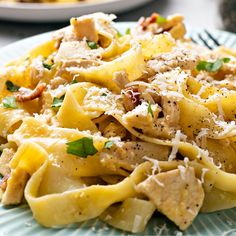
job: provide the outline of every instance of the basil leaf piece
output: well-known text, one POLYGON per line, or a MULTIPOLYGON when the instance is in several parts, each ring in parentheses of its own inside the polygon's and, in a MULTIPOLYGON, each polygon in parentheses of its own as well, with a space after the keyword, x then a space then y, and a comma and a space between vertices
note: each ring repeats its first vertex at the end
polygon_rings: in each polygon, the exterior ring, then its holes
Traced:
POLYGON ((17 109, 18 107, 17 108, 16 98, 13 96, 8 96, 10 97, 6 97, 2 100, 3 106, 3 107, 13 109, 17 109))
POLYGON ((70 84, 72 84, 70 85, 75 84, 79 82, 75 79, 73 79, 70 84))
POLYGON ((113 146, 114 142, 115 141, 111 141, 109 140, 105 142, 104 147, 105 149, 109 149, 113 146))
POLYGON ((156 21, 159 25, 160 24, 166 23, 167 19, 164 17, 160 15, 159 15, 156 21))
POLYGON ((47 64, 49 63, 42 62, 44 68, 49 69, 47 70, 51 70, 53 65, 54 64, 47 64))
POLYGON ((61 107, 65 97, 65 95, 63 95, 59 98, 55 97, 53 98, 53 102, 51 106, 53 108, 60 108, 61 107))
POLYGON ((98 47, 97 43, 92 41, 87 41, 87 45, 92 49, 97 49, 98 47))
POLYGON ((196 69, 199 71, 203 70, 206 71, 211 72, 215 72, 219 70, 223 65, 223 63, 228 63, 230 60, 230 58, 224 58, 222 59, 218 59, 214 62, 200 61, 197 66, 196 69))
POLYGON ((230 60, 230 58, 224 58, 221 60, 225 63, 228 63, 230 60))
POLYGON ((131 33, 131 29, 129 28, 127 28, 126 31, 126 35, 130 34, 131 33))
POLYGON ((120 31, 119 32, 116 28, 118 38, 122 37, 123 36, 120 31))
POLYGON ((96 148, 94 147, 93 143, 93 139, 88 137, 84 137, 80 139, 65 144, 69 147, 67 147, 67 152, 68 154, 72 154, 77 156, 85 158, 89 155, 93 155, 97 153, 98 152, 96 148))
POLYGON ((7 90, 13 92, 17 92, 20 88, 21 87, 14 84, 14 83, 9 80, 7 80, 5 84, 6 84, 7 90))
POLYGON ((154 118, 154 114, 150 103, 149 101, 148 108, 148 112, 152 117, 153 118, 154 118))

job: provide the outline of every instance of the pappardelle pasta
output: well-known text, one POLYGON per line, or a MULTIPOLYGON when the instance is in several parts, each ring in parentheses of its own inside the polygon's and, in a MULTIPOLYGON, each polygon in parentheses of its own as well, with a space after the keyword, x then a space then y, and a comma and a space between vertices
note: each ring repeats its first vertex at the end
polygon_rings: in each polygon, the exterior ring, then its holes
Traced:
POLYGON ((1 70, 0 93, 0 141, 1 155, 0 159, 1 187, 1 201, 3 205, 11 205, 20 204, 25 197, 37 222, 46 227, 63 226, 71 223, 85 221, 97 217, 116 228, 132 232, 142 232, 155 211, 161 212, 183 230, 189 227, 199 212, 212 212, 236 206, 236 89, 235 85, 236 65, 236 51, 221 47, 211 50, 195 44, 185 37, 185 29, 182 16, 175 15, 165 18, 156 13, 146 18, 141 18, 134 29, 127 29, 126 35, 118 32, 113 22, 115 16, 98 13, 71 19, 69 26, 54 33, 52 39, 35 48, 25 56, 9 64, 1 70))

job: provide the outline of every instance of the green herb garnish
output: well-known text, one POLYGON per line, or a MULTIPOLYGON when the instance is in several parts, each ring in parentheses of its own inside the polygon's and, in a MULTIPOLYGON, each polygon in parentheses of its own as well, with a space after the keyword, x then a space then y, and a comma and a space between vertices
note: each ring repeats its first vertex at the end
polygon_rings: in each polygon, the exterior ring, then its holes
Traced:
POLYGON ((101 96, 107 96, 107 94, 106 93, 102 93, 101 96))
POLYGON ((224 58, 221 60, 225 63, 228 63, 230 60, 230 58, 224 58))
POLYGON ((123 36, 120 31, 116 30, 117 31, 117 35, 119 38, 123 36))
POLYGON ((152 117, 153 118, 154 118, 154 114, 150 103, 149 101, 148 108, 148 112, 152 117))
POLYGON ((131 29, 129 28, 127 28, 126 31, 126 35, 130 34, 131 33, 131 29))
POLYGON ((159 15, 157 18, 156 22, 159 24, 161 24, 166 23, 167 19, 164 17, 159 15))
POLYGON ((53 98, 53 102, 51 106, 53 108, 60 108, 61 107, 65 97, 65 95, 63 95, 59 98, 55 97, 53 98))
POLYGON ((105 150, 106 149, 109 149, 113 146, 114 142, 115 141, 106 141, 104 145, 105 150))
POLYGON ((95 42, 91 41, 87 41, 87 45, 92 49, 97 49, 98 48, 98 44, 95 42))
POLYGON ((67 143, 66 142, 67 148, 67 153, 72 154, 77 156, 86 158, 89 155, 93 155, 97 153, 98 152, 96 148, 94 147, 93 140, 92 138, 84 137, 80 139, 67 143))
POLYGON ((44 68, 49 69, 47 70, 51 70, 53 65, 54 64, 47 64, 49 63, 42 62, 44 68))
POLYGON ((70 84, 75 84, 79 82, 75 79, 73 79, 70 84))
POLYGON ((18 107, 17 108, 16 98, 13 96, 8 96, 10 97, 6 97, 2 100, 3 106, 3 107, 13 109, 17 109, 18 107))
POLYGON ((14 84, 12 84, 14 83, 9 80, 7 80, 6 83, 5 82, 8 91, 15 92, 19 90, 20 88, 20 87, 14 84))
POLYGON ((196 68, 198 71, 202 71, 202 70, 210 72, 215 72, 219 70, 223 65, 223 63, 228 63, 230 60, 230 58, 224 58, 222 59, 218 59, 214 62, 200 61, 197 66, 196 68))

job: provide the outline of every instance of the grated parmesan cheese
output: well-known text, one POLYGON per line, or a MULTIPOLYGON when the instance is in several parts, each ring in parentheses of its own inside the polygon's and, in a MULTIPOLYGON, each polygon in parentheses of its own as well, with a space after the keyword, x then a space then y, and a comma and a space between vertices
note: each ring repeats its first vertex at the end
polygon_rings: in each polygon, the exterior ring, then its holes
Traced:
POLYGON ((176 133, 175 137, 176 138, 172 139, 172 145, 173 143, 172 150, 169 156, 168 161, 171 161, 175 159, 176 157, 176 153, 177 155, 179 145, 181 141, 181 140, 186 141, 186 136, 184 134, 183 135, 179 129, 176 133))
POLYGON ((184 161, 186 169, 188 166, 189 158, 188 157, 184 157, 184 161))
POLYGON ((149 176, 149 178, 152 178, 157 184, 158 185, 161 187, 162 187, 166 186, 155 177, 157 176, 149 176))
POLYGON ((152 175, 154 175, 156 171, 157 169, 159 174, 161 171, 161 169, 159 165, 159 161, 155 159, 147 157, 148 156, 144 156, 143 159, 146 160, 150 161, 153 165, 152 168, 152 175))
POLYGON ((184 166, 180 165, 178 165, 178 168, 180 172, 181 179, 184 180, 185 180, 185 176, 186 168, 184 166))
POLYGON ((206 172, 210 171, 206 168, 203 168, 202 170, 201 179, 201 183, 204 183, 204 180, 206 172))

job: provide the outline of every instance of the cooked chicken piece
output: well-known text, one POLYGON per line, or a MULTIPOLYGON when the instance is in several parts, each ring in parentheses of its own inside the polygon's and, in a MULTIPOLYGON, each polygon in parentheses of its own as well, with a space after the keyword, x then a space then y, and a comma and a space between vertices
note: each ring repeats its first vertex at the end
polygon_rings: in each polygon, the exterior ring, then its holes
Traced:
POLYGON ((5 148, 2 153, 0 159, 0 173, 3 177, 4 176, 8 174, 10 174, 10 170, 9 163, 10 161, 13 157, 14 153, 15 153, 13 149, 5 148))
POLYGON ((77 40, 81 40, 85 38, 90 41, 97 42, 98 40, 98 34, 95 26, 95 22, 93 18, 91 17, 81 17, 77 18, 72 18, 70 22, 74 32, 77 38, 77 40))
POLYGON ((42 64, 43 58, 40 56, 34 59, 33 60, 30 66, 30 78, 32 85, 36 85, 35 86, 43 79, 44 79, 45 75, 45 68, 43 66, 43 62, 42 64))
POLYGON ((163 96, 161 99, 162 106, 163 110, 164 117, 166 118, 166 121, 169 126, 174 127, 177 129, 178 129, 179 125, 180 113, 180 109, 178 103, 176 102, 176 98, 168 96, 163 96))
POLYGON ((9 179, 10 175, 11 174, 6 174, 0 181, 0 187, 2 192, 6 191, 7 185, 7 180, 9 179))
POLYGON ((67 83, 67 79, 66 81, 65 79, 58 76, 56 77, 49 81, 51 82, 49 83, 52 89, 56 89, 57 88, 61 85, 63 85, 67 83))
POLYGON ((169 30, 169 32, 174 39, 183 39, 186 33, 186 29, 184 24, 181 22, 179 23, 178 23, 169 30))
POLYGON ((5 205, 13 205, 20 204, 22 200, 24 192, 24 189, 29 176, 24 170, 20 169, 17 169, 12 171, 8 180, 7 181, 6 191, 4 193, 2 197, 2 204, 5 205))
POLYGON ((178 170, 174 170, 149 176, 150 177, 138 185, 137 184, 136 190, 140 193, 144 194, 156 205, 157 209, 165 215, 183 230, 187 229, 194 219, 198 213, 203 203, 204 197, 204 191, 201 183, 195 176, 194 169, 190 167, 186 168, 182 166, 178 170))
POLYGON ((138 88, 134 87, 130 87, 126 88, 126 89, 122 91, 123 103, 126 110, 126 111, 130 111, 134 109, 134 108, 140 104, 140 91, 139 93, 138 88))
POLYGON ((124 143, 120 142, 116 144, 115 144, 109 149, 107 149, 101 153, 101 162, 106 166, 109 168, 117 168, 117 166, 121 167, 126 170, 131 171, 139 164, 140 164, 145 161, 144 160, 144 156, 147 156, 154 159, 162 161, 167 160, 170 152, 171 148, 167 146, 158 145, 150 143, 138 141, 139 142, 126 142, 124 143))
POLYGON ((172 51, 171 52, 159 54, 156 58, 147 62, 147 66, 152 69, 156 72, 161 72, 161 73, 172 70, 174 68, 179 67, 184 70, 191 70, 195 68, 199 60, 199 56, 196 54, 192 53, 192 51, 189 51, 185 49, 176 49, 172 51))
POLYGON ((107 138, 113 137, 117 137, 117 136, 121 138, 121 139, 125 137, 126 135, 126 129, 119 123, 115 121, 116 122, 112 122, 108 125, 106 127, 103 131, 103 136, 107 138))
POLYGON ((80 59, 87 60, 94 60, 99 61, 102 56, 101 55, 102 50, 98 49, 93 49, 93 50, 88 46, 87 42, 83 40, 83 41, 63 42, 62 42, 60 47, 55 57, 55 62, 59 62, 76 61, 80 62, 82 60, 80 59))
POLYGON ((47 86, 46 83, 41 83, 37 85, 35 89, 31 92, 27 94, 22 94, 20 93, 16 95, 16 101, 20 102, 24 102, 33 100, 40 97, 45 89, 46 89, 47 86))
POLYGON ((129 83, 128 74, 124 71, 117 71, 119 72, 115 72, 113 75, 113 81, 117 84, 119 88, 124 89, 126 84, 129 83))
POLYGON ((157 13, 153 13, 151 16, 146 18, 142 17, 139 21, 139 25, 140 25, 142 30, 145 31, 151 32, 154 34, 158 34, 162 33, 167 32, 171 33, 172 37, 174 37, 176 39, 183 39, 184 35, 185 35, 186 31, 185 27, 183 23, 183 16, 177 14, 175 15, 170 16, 167 18, 166 19, 161 16, 157 13), (163 22, 158 22, 158 17, 163 18, 163 22))
POLYGON ((156 104, 152 105, 149 106, 148 104, 143 102, 142 104, 137 106, 131 111, 130 111, 123 116, 123 119, 127 124, 135 129, 141 133, 142 133, 149 136, 161 138, 169 138, 174 137, 175 129, 176 128, 169 127, 166 121, 165 117, 162 117, 158 118, 158 116, 163 116, 161 107, 156 104))

